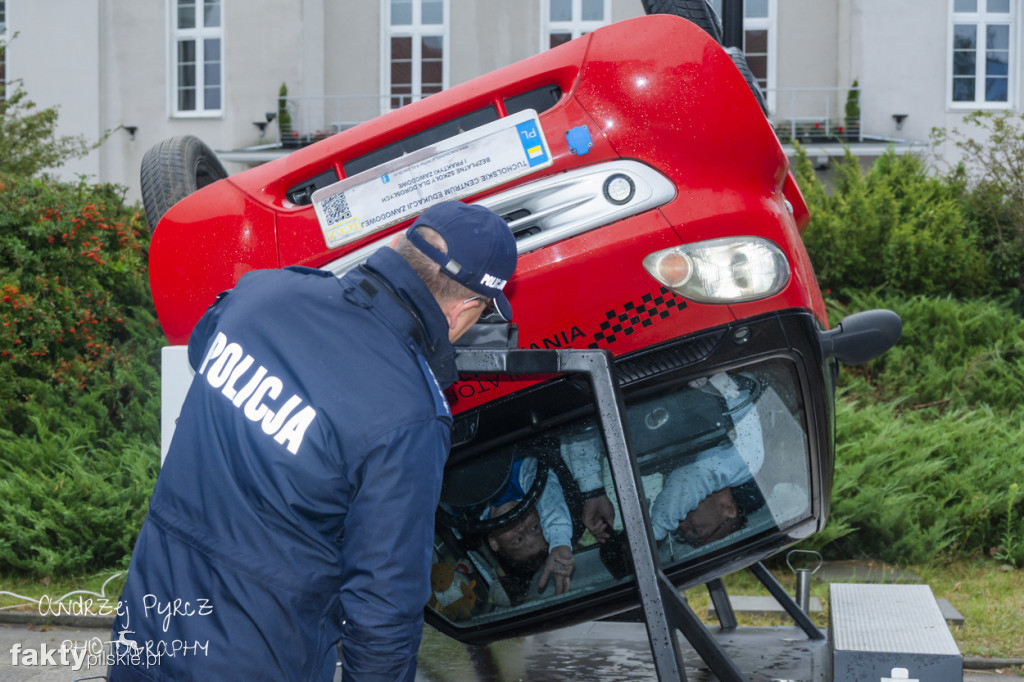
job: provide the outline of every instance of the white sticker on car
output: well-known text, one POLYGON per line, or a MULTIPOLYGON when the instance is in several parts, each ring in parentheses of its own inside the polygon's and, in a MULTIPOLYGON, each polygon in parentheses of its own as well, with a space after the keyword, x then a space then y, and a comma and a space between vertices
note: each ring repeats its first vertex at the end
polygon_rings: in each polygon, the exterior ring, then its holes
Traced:
POLYGON ((471 130, 345 179, 314 192, 312 200, 327 246, 333 248, 357 240, 423 212, 426 208, 441 201, 458 200, 549 166, 553 161, 535 110, 525 110, 471 130))

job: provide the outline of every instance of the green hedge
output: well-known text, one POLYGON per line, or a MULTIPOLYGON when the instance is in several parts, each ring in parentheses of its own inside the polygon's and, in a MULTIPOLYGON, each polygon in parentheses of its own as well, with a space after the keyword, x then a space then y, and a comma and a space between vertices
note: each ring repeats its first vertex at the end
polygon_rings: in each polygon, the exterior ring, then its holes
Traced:
POLYGON ((886 308, 896 311, 904 322, 904 335, 895 348, 865 366, 842 369, 837 409, 837 452, 831 515, 826 530, 805 543, 832 557, 870 556, 896 563, 914 563, 946 557, 994 555, 1016 565, 1024 565, 1024 498, 1018 484, 1024 480, 1024 408, 1019 397, 1024 394, 1024 322, 1008 305, 990 300, 958 301, 952 298, 904 297, 854 293, 849 304, 830 303, 830 317, 834 320, 859 309, 886 308))
POLYGON ((929 174, 924 160, 916 155, 897 155, 889 150, 865 172, 850 151, 836 166, 835 187, 829 192, 815 174, 806 154, 800 149, 796 165, 796 174, 813 218, 803 237, 822 288, 833 290, 887 288, 907 294, 973 296, 992 292, 993 280, 976 236, 971 232, 960 188, 929 174))
POLYGON ((104 440, 97 439, 96 432, 71 423, 55 433, 38 422, 32 437, 17 436, 8 431, 0 431, 0 449, 5 453, 0 468, 0 568, 3 572, 37 576, 76 575, 125 564, 144 517, 159 465, 159 455, 154 443, 134 435, 123 435, 104 440))
POLYGON ((900 412, 893 404, 871 404, 840 399, 837 412, 838 442, 831 515, 826 530, 807 543, 833 557, 872 557, 895 563, 917 563, 952 556, 1000 555, 1019 566, 1024 562, 1024 506, 1017 483, 1024 475, 1024 409, 1001 415, 986 407, 929 414, 921 411, 900 412))
POLYGON ((851 312, 876 308, 888 308, 898 313, 903 321, 903 334, 897 345, 879 358, 863 366, 843 368, 842 385, 849 386, 858 382, 857 397, 860 401, 891 403, 904 411, 933 403, 944 409, 970 409, 985 406, 1007 415, 1021 405, 1024 394, 1024 320, 1009 304, 993 299, 960 300, 949 297, 883 295, 876 293, 853 293, 847 303, 830 300, 829 319, 833 324, 851 312))
POLYGON ((804 152, 797 154, 796 173, 813 218, 803 237, 823 290, 830 291, 829 318, 834 323, 852 312, 874 308, 894 309, 903 319, 903 337, 895 347, 870 364, 842 369, 837 410, 837 457, 831 516, 826 530, 804 543, 833 557, 866 556, 903 564, 954 556, 990 555, 1024 566, 1024 502, 1019 483, 1024 477, 1024 324, 1019 313, 1024 306, 1024 186, 1019 182, 1024 164, 1024 117, 1013 114, 969 116, 964 122, 987 129, 991 142, 975 141, 954 130, 948 138, 940 131, 936 140, 952 139, 967 160, 943 178, 921 156, 886 153, 865 171, 849 151, 835 166, 834 184, 827 186, 817 178, 804 152))
POLYGON ((112 186, 54 182, 0 174, 0 571, 42 576, 98 570, 123 561, 140 526, 159 464, 159 349, 164 340, 153 312, 147 277, 148 232, 137 208, 124 203, 123 189, 112 186))

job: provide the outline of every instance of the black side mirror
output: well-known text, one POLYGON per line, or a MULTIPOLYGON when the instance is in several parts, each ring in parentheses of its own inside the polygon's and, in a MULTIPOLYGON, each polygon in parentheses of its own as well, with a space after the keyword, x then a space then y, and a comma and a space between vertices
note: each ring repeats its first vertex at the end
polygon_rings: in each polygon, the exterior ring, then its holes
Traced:
POLYGON ((876 309, 848 315, 832 329, 821 334, 822 351, 825 355, 834 357, 844 364, 851 365, 862 364, 879 356, 896 344, 902 334, 902 321, 895 312, 883 309, 876 309))

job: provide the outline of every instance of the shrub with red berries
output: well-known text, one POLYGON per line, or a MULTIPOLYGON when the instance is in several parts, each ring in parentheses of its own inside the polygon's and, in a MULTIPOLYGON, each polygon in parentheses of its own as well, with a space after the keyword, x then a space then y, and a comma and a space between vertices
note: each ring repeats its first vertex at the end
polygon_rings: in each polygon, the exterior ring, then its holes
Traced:
POLYGON ((131 382, 155 379, 156 354, 161 338, 152 312, 146 273, 147 229, 136 208, 125 204, 121 189, 109 185, 65 184, 13 177, 0 177, 0 427, 20 434, 32 429, 31 417, 67 404, 61 394, 90 393, 106 407, 108 421, 97 424, 101 432, 123 428, 154 427, 152 423, 140 424, 131 420, 132 400, 148 401, 151 396, 134 395, 121 384, 126 375, 134 375, 131 382))

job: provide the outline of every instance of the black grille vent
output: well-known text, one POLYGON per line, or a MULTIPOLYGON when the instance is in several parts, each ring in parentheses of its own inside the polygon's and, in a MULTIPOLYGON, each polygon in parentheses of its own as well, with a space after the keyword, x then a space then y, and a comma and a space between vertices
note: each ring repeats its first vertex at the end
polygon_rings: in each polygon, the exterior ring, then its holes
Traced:
POLYGON ((678 345, 622 360, 616 363, 621 387, 625 387, 637 381, 698 363, 707 358, 716 349, 727 330, 720 330, 713 333, 707 334, 678 345))

